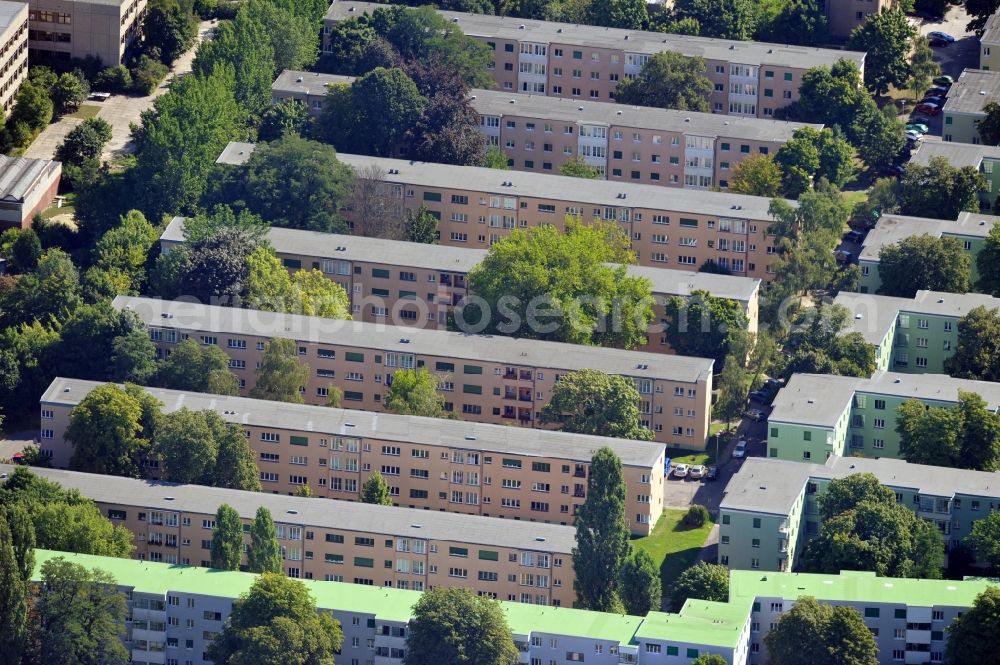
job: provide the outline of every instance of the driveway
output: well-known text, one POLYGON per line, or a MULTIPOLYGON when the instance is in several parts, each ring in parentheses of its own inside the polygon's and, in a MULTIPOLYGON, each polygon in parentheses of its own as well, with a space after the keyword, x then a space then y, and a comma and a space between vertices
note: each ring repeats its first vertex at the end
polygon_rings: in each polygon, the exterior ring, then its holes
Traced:
MULTIPOLYGON (((131 151, 131 138, 130 123, 139 124, 141 113, 150 108, 157 97, 165 93, 173 79, 191 71, 192 65, 197 47, 204 39, 209 38, 214 27, 212 21, 202 21, 199 25, 199 33, 195 45, 177 59, 164 81, 151 95, 140 97, 124 95, 114 95, 102 102, 86 102, 87 106, 94 106, 100 109, 96 115, 109 123, 112 128, 112 138, 106 147, 102 156, 105 161, 131 151)), ((57 147, 71 130, 82 122, 82 118, 64 117, 50 125, 39 135, 25 153, 25 157, 48 159, 53 159, 57 147)))

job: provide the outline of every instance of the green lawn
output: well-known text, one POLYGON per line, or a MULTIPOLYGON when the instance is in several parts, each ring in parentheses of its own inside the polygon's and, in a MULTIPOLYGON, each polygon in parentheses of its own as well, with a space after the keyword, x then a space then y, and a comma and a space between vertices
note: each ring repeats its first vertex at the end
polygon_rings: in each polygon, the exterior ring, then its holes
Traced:
POLYGON ((710 521, 700 528, 688 529, 681 524, 686 509, 666 509, 651 535, 633 540, 632 545, 648 552, 660 567, 662 583, 665 597, 676 578, 696 561, 703 545, 714 523, 710 521))
POLYGON ((88 119, 96 116, 98 113, 101 107, 95 105, 81 104, 77 111, 66 115, 65 117, 88 119))

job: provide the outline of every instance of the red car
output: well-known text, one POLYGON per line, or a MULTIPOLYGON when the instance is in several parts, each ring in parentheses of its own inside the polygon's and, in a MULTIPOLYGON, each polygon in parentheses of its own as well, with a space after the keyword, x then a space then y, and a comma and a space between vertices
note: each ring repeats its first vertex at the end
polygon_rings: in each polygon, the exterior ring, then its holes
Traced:
POLYGON ((930 116, 935 116, 939 114, 940 110, 940 105, 933 103, 927 102, 919 104, 915 107, 915 112, 930 116))

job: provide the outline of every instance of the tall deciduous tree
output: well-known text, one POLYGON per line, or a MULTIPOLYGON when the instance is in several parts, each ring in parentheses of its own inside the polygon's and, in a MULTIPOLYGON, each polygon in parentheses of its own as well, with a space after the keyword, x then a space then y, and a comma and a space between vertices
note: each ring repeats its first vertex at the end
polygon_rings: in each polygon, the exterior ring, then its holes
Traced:
POLYGON ((755 155, 744 159, 735 166, 729 182, 729 192, 766 197, 774 197, 779 195, 781 190, 782 172, 781 168, 775 161, 774 157, 770 155, 755 155))
POLYGON ((74 450, 69 467, 75 470, 112 475, 139 477, 144 459, 150 448, 149 432, 144 431, 142 420, 143 413, 142 402, 118 386, 107 384, 94 389, 72 410, 66 434, 67 440, 73 444, 74 450))
POLYGON ((143 21, 143 30, 144 46, 147 50, 158 49, 163 62, 168 65, 193 45, 197 36, 198 22, 192 11, 190 3, 173 0, 151 0, 147 8, 143 21))
POLYGON ((885 295, 912 298, 919 289, 957 293, 965 293, 970 289, 971 260, 957 239, 949 237, 934 237, 924 234, 905 238, 897 243, 885 246, 880 250, 878 271, 881 283, 878 293, 885 295))
POLYGON ((676 0, 673 5, 673 13, 676 20, 693 19, 698 21, 701 36, 725 39, 744 40, 751 40, 757 24, 757 9, 750 0, 724 0, 717 2, 706 0, 676 0))
POLYGON ((989 636, 996 635, 1000 629, 1000 588, 991 586, 978 595, 972 607, 953 620, 948 629, 948 636, 945 652, 946 662, 952 665, 977 665, 990 662, 996 655, 995 645, 989 636))
POLYGON ((644 616, 651 611, 656 611, 660 609, 662 590, 660 572, 650 554, 646 550, 636 549, 622 564, 620 584, 620 596, 628 614, 644 616))
POLYGON ((905 146, 904 123, 896 117, 892 105, 880 110, 871 98, 864 97, 858 109, 853 124, 848 125, 847 130, 859 154, 870 169, 880 172, 892 164, 903 150, 905 146))
POLYGON ((989 102, 984 105, 983 110, 985 117, 981 119, 977 122, 978 133, 981 141, 984 145, 995 146, 1000 144, 1000 105, 996 102, 989 102))
POLYGON ((413 415, 429 417, 441 417, 445 416, 444 407, 444 400, 438 392, 439 378, 431 373, 425 368, 415 370, 405 369, 399 370, 393 374, 393 381, 387 392, 384 403, 387 410, 393 413, 405 415, 413 415))
POLYGON ((778 623, 765 636, 764 640, 771 661, 785 665, 878 665, 878 647, 871 631, 865 624, 862 616, 855 608, 848 606, 834 606, 818 603, 815 598, 805 596, 797 599, 792 609, 783 613, 778 623))
POLYGON ((299 389, 307 384, 309 375, 309 367, 298 358, 294 340, 283 338, 273 338, 266 344, 257 374, 255 386, 250 392, 250 396, 259 399, 297 403, 302 403, 303 399, 299 389))
POLYGON ((259 573, 282 573, 283 566, 280 546, 278 542, 276 528, 270 511, 262 506, 257 509, 250 531, 251 542, 248 552, 248 566, 250 572, 259 573))
POLYGON ((959 213, 963 211, 979 212, 979 193, 986 190, 988 185, 984 175, 971 166, 956 168, 951 165, 944 156, 932 157, 926 166, 912 163, 908 164, 900 183, 899 195, 902 214, 942 219, 956 219, 959 213))
POLYGON ((615 100, 620 103, 672 109, 706 112, 710 110, 709 99, 714 89, 712 82, 706 75, 706 66, 702 57, 688 57, 672 51, 664 51, 651 57, 637 76, 621 80, 615 92, 615 100))
POLYGON ((933 78, 941 74, 940 66, 934 61, 933 54, 927 38, 922 36, 917 36, 913 41, 913 51, 910 57, 910 75, 909 86, 913 93, 915 98, 919 99, 930 86, 933 78))
POLYGON ((1000 7, 998 0, 965 0, 964 4, 966 11, 971 19, 966 28, 969 32, 979 32, 983 30, 986 22, 1000 7))
POLYGON ((973 469, 985 471, 996 471, 1000 466, 1000 416, 990 411, 986 403, 978 394, 960 391, 958 403, 951 407, 929 407, 915 399, 904 402, 897 410, 896 430, 900 435, 900 451, 904 459, 912 463, 973 469))
POLYGON ((598 179, 602 176, 599 169, 586 163, 581 156, 577 155, 572 159, 568 160, 559 167, 559 171, 560 175, 589 179, 598 179))
POLYGON ((770 21, 759 21, 754 39, 760 41, 813 46, 827 43, 829 36, 829 26, 822 4, 813 0, 790 0, 782 4, 777 14, 770 21))
POLYGON ((588 24, 616 28, 622 28, 636 30, 641 29, 648 20, 647 6, 644 0, 591 0, 587 8, 588 24))
POLYGON ((957 326, 958 337, 955 352, 952 357, 945 361, 945 369, 950 375, 960 378, 988 381, 1000 381, 1000 314, 996 311, 980 306, 970 310, 968 314, 959 320, 957 326))
POLYGON ((343 647, 343 633, 339 622, 326 611, 317 612, 316 604, 303 583, 280 574, 264 573, 253 584, 250 589, 235 602, 228 621, 219 637, 208 648, 209 658, 216 663, 295 663, 316 664, 331 663, 343 647))
POLYGON ((988 293, 994 296, 1000 296, 1000 223, 992 226, 976 259, 976 264, 979 276, 976 286, 980 292, 988 293))
POLYGON ((211 545, 211 567, 223 570, 237 570, 242 560, 244 545, 243 528, 241 519, 236 510, 227 504, 221 504, 217 510, 215 517, 215 525, 212 532, 211 545))
POLYGON ((590 464, 586 499, 580 507, 576 520, 576 544, 572 556, 575 575, 574 586, 580 605, 584 608, 597 611, 620 611, 622 604, 620 593, 620 575, 629 551, 629 523, 625 511, 626 489, 620 460, 610 448, 604 447, 595 452, 590 464))
POLYGON ((681 573, 669 591, 670 602, 669 607, 670 611, 675 612, 680 611, 687 599, 696 599, 720 602, 726 602, 729 598, 729 570, 726 566, 704 562, 698 562, 681 573))
POLYGON ((404 230, 404 239, 410 242, 433 244, 439 239, 439 227, 438 218, 424 206, 420 206, 416 211, 407 211, 404 230))
POLYGON ((222 350, 215 346, 202 346, 192 339, 181 341, 174 349, 170 356, 161 362, 157 376, 158 384, 169 389, 232 395, 238 394, 238 381, 235 376, 228 368, 228 358, 222 350))
POLYGON ((364 484, 361 491, 361 499, 363 503, 382 505, 391 505, 392 501, 390 493, 390 489, 384 478, 378 470, 375 470, 364 484))
POLYGON ((437 665, 450 662, 455 665, 506 665, 517 660, 517 651, 503 611, 497 601, 477 595, 469 589, 435 587, 423 593, 414 606, 407 636, 403 665, 437 665))
POLYGON ((2 507, 11 538, 16 564, 22 579, 26 582, 30 580, 34 572, 35 566, 34 550, 36 546, 36 537, 34 527, 29 513, 24 504, 20 503, 15 503, 2 507))
POLYGON ((180 410, 164 415, 156 433, 155 442, 155 451, 164 463, 163 478, 170 481, 187 484, 192 483, 209 484, 216 465, 218 453, 218 444, 204 414, 213 412, 196 412, 183 407, 180 410))
POLYGON ((5 518, 0 513, 0 662, 4 665, 18 665, 27 640, 27 582, 23 577, 15 552, 13 540, 5 518))
POLYGON ((554 388, 550 401, 542 408, 540 420, 544 423, 559 423, 562 430, 577 433, 643 440, 652 440, 652 432, 639 424, 639 406, 640 396, 632 380, 624 377, 612 375, 593 369, 585 369, 564 375, 554 388))
POLYGON ((800 98, 795 107, 795 115, 799 120, 831 126, 838 126, 845 131, 853 124, 858 107, 866 96, 862 86, 862 76, 855 62, 841 58, 830 67, 817 67, 809 69, 803 76, 800 92, 800 98))
POLYGON ((912 47, 912 40, 917 34, 916 28, 910 24, 904 12, 899 9, 892 8, 883 10, 869 17, 852 32, 847 45, 849 49, 867 53, 865 60, 864 77, 866 86, 873 92, 880 95, 886 94, 891 86, 903 88, 911 75, 907 59, 912 47))
POLYGON ((713 358, 719 366, 735 345, 744 345, 748 322, 740 304, 734 300, 716 297, 703 290, 696 290, 688 297, 674 296, 667 301, 665 311, 668 322, 666 332, 667 339, 674 351, 680 355, 713 358))

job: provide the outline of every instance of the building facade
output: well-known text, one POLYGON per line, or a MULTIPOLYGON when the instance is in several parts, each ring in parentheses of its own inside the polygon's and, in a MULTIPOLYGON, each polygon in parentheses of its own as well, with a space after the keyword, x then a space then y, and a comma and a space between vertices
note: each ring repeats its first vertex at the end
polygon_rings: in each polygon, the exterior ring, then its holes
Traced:
POLYGON ((1000 489, 996 484, 996 473, 912 464, 898 459, 833 456, 822 465, 767 458, 749 458, 727 486, 720 507, 720 533, 719 562, 737 570, 770 570, 787 571, 796 569, 807 541, 820 532, 821 520, 817 499, 833 479, 840 479, 859 473, 870 473, 895 493, 897 502, 938 526, 948 551, 960 545, 971 532, 973 524, 1000 508, 1000 489))
POLYGON ((824 0, 820 5, 824 7, 827 18, 830 36, 840 39, 847 39, 853 30, 863 24, 870 16, 895 5, 894 0, 824 0))
POLYGON ((146 0, 30 0, 28 46, 33 57, 67 60, 78 58, 97 57, 104 66, 114 66, 122 63, 126 51, 140 34, 142 21, 146 8, 146 0))
POLYGON ((958 403, 959 392, 973 392, 983 398, 990 410, 1000 409, 1000 383, 959 379, 937 374, 910 374, 876 371, 872 378, 863 378, 810 374, 794 374, 776 396, 768 422, 767 457, 795 461, 821 463, 833 456, 858 456, 878 458, 900 458, 900 434, 895 430, 897 410, 902 403, 914 398, 928 406, 949 407, 958 403))
MULTIPOLYGON (((737 165, 748 156, 774 154, 790 139, 796 130, 806 126, 821 129, 821 125, 624 105, 491 90, 474 89, 470 94, 470 104, 480 117, 480 128, 489 143, 502 148, 512 169, 557 174, 564 163, 579 158, 599 170, 605 179, 620 182, 633 182, 694 189, 725 189, 737 165)), ((304 104, 314 116, 319 114, 329 85, 352 82, 352 77, 285 70, 272 84, 272 102, 294 99, 304 104)))
POLYGON ((50 206, 57 193, 61 177, 62 164, 58 161, 0 155, 0 229, 11 228, 29 228, 35 216, 50 206))
MULTIPOLYGON (((852 60, 863 71, 865 54, 856 52, 688 36, 445 11, 439 11, 440 15, 470 36, 486 44, 493 56, 488 70, 499 90, 596 101, 613 101, 620 80, 637 75, 652 56, 665 50, 702 58, 714 87, 709 103, 713 113, 752 117, 770 118, 780 109, 796 101, 803 76, 809 68, 832 65, 840 59, 852 60)), ((337 22, 373 12, 379 5, 372 3, 334 0, 324 19, 324 49, 329 50, 330 27, 337 22)))
POLYGON ((995 71, 1000 70, 1000 11, 992 15, 987 21, 980 39, 979 62, 979 69, 986 71, 995 71))
POLYGON ((28 66, 27 62, 28 48, 28 3, 3 1, 0 4, 0 101, 5 116, 9 115, 17 92, 27 77, 28 66))
MULTIPOLYGON (((271 227, 265 237, 288 270, 317 269, 341 286, 350 297, 353 319, 373 323, 384 323, 447 330, 449 318, 471 293, 467 279, 469 271, 487 257, 487 250, 416 243, 271 227), (433 285, 430 292, 417 290, 418 285, 433 285)), ((655 316, 647 332, 648 343, 636 350, 664 353, 673 352, 666 337, 666 303, 674 296, 686 297, 697 291, 706 291, 717 297, 736 302, 747 319, 749 332, 757 333, 760 280, 735 276, 628 265, 629 276, 650 280, 655 316)), ((174 218, 160 238, 161 253, 166 253, 184 241, 183 218, 174 218)))
MULTIPOLYGON (((545 224, 564 228, 567 214, 587 221, 597 218, 616 222, 629 234, 638 265, 694 271, 709 260, 738 276, 770 281, 773 277, 772 264, 777 249, 768 230, 773 220, 769 212, 771 199, 730 193, 665 188, 648 185, 583 179, 561 176, 429 163, 338 153, 338 159, 362 174, 376 167, 380 172, 382 196, 401 210, 416 210, 423 206, 439 220, 440 244, 461 247, 487 248, 517 228, 531 228, 545 224)), ((216 162, 233 166, 245 164, 253 150, 253 144, 230 143, 216 162)), ((357 235, 367 235, 363 215, 345 209, 344 216, 357 235)))
POLYGON ((983 175, 986 181, 986 187, 979 192, 980 210, 993 210, 997 205, 997 196, 1000 191, 1000 148, 978 144, 934 141, 924 141, 912 154, 910 162, 926 167, 934 157, 942 157, 955 168, 971 167, 983 175))
MULTIPOLYGON (((256 458, 263 491, 291 495, 307 486, 313 496, 359 502, 363 485, 376 470, 388 482, 393 503, 398 506, 569 525, 586 497, 591 458, 600 447, 611 447, 622 462, 627 491, 626 507, 632 532, 648 536, 663 511, 664 448, 662 444, 534 429, 525 430, 459 421, 291 404, 144 387, 167 414, 181 408, 211 411, 243 429, 256 458)), ((55 378, 40 400, 43 450, 57 468, 66 467, 74 451, 65 437, 73 408, 100 383, 74 379, 55 378)), ((152 466, 149 475, 158 476, 157 466, 152 466)))
POLYGON ((953 238, 959 241, 971 260, 971 281, 974 288, 979 278, 977 258, 991 229, 1000 221, 1000 217, 967 211, 960 213, 957 221, 913 217, 891 214, 882 215, 865 238, 858 260, 861 274, 858 290, 862 293, 877 293, 882 284, 879 269, 881 249, 913 236, 928 235, 937 238, 953 238))
POLYGON ((633 379, 640 394, 640 424, 652 430, 654 439, 672 448, 704 449, 708 435, 712 385, 712 360, 497 336, 486 336, 205 305, 188 302, 119 296, 112 302, 115 309, 133 311, 147 327, 161 358, 187 337, 221 348, 229 357, 243 396, 255 386, 256 367, 270 338, 290 338, 296 340, 299 358, 309 366, 310 378, 301 395, 307 404, 326 405, 330 387, 341 388, 345 407, 383 411, 383 398, 395 369, 425 368, 438 376, 446 409, 468 421, 541 428, 539 411, 549 401, 555 384, 563 374, 588 368, 633 379))
POLYGON ((948 95, 942 110, 944 118, 943 135, 944 141, 960 143, 979 144, 980 140, 977 123, 986 117, 983 107, 988 103, 1000 99, 1000 71, 994 71, 978 69, 965 69, 948 91, 948 95))

